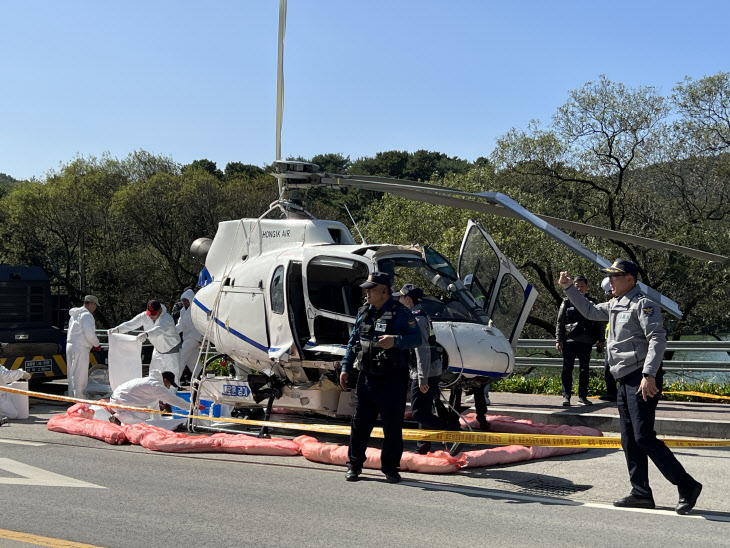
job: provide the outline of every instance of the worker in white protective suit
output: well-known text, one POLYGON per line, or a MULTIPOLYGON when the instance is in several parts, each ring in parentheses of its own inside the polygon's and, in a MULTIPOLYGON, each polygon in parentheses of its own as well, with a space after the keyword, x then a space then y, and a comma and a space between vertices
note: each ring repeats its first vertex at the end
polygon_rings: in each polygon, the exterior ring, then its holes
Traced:
POLYGON ((195 296, 193 289, 187 289, 181 296, 183 307, 180 311, 180 315, 177 325, 177 331, 182 337, 182 344, 179 363, 179 370, 175 378, 182 379, 186 366, 192 374, 198 361, 200 347, 203 337, 197 330, 194 325, 192 319, 192 310, 191 305, 195 296))
MULTIPOLYGON (((133 379, 122 384, 113 392, 110 398, 110 403, 114 404, 151 409, 163 409, 163 403, 183 409, 188 409, 190 405, 188 401, 181 398, 171 391, 171 387, 177 388, 174 374, 168 370, 161 374, 161 381, 153 376, 133 379)), ((153 414, 146 412, 109 408, 112 415, 108 421, 118 424, 134 424, 147 421, 153 414)))
POLYGON ((162 381, 161 373, 168 370, 177 376, 179 369, 179 355, 181 347, 181 342, 173 319, 167 312, 166 307, 156 300, 149 300, 146 311, 139 314, 131 320, 109 330, 109 334, 116 333, 126 333, 130 331, 140 329, 144 331, 136 337, 141 341, 149 339, 154 348, 149 368, 149 375, 157 377, 158 381, 162 381))
MULTIPOLYGON (((5 424, 8 419, 14 419, 18 417, 18 411, 13 403, 10 393, 0 390, 0 425, 5 424)), ((19 380, 29 380, 32 374, 21 369, 9 370, 0 364, 0 385, 8 385, 19 380)))
POLYGON ((68 396, 85 399, 88 382, 88 375, 90 359, 89 354, 91 350, 100 351, 101 347, 95 332, 96 328, 95 321, 93 314, 99 305, 98 297, 87 294, 82 307, 72 308, 69 312, 70 318, 67 335, 66 353, 68 388, 68 396))

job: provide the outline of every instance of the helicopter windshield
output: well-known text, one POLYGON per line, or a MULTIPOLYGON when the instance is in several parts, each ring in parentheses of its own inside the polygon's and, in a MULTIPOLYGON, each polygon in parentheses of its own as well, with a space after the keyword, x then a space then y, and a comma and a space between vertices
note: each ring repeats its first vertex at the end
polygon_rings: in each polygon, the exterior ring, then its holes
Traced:
POLYGON ((426 259, 411 257, 405 257, 385 258, 378 261, 378 271, 390 273, 394 280, 393 285, 394 289, 399 289, 404 283, 412 283, 424 290, 424 297, 421 302, 421 308, 434 321, 443 320, 488 324, 489 319, 484 312, 476 303, 474 299, 458 280, 455 270, 451 264, 441 255, 429 248, 424 248, 426 259))

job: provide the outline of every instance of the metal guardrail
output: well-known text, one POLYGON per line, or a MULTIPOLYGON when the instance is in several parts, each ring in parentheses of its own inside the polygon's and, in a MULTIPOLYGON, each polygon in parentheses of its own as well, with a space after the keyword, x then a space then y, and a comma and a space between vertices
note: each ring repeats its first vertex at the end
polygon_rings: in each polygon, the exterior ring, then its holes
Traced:
MULTIPOLYGON (((664 361, 664 371, 723 371, 730 370, 730 361, 688 360, 679 360, 673 359, 664 361)), ((689 352, 711 351, 716 352, 730 352, 730 341, 683 341, 668 341, 666 352, 674 352, 678 351, 689 352)), ((515 360, 516 366, 529 367, 562 367, 562 357, 528 356, 516 356, 515 360)), ((551 339, 519 339, 516 349, 549 350, 555 351, 555 341, 551 339)), ((604 368, 604 359, 591 359, 590 368, 604 368)), ((106 340, 107 330, 96 329, 97 335, 106 340)), ((102 346, 106 347, 108 343, 102 341, 102 346)), ((135 334, 141 331, 135 331, 130 334, 135 334)))
MULTIPOLYGON (((664 371, 723 371, 730 370, 730 361, 690 360, 664 360, 664 371)), ((730 341, 683 341, 668 341, 666 352, 674 352, 678 351, 691 352, 709 351, 716 352, 730 352, 730 341)), ((526 356, 517 356, 515 362, 517 366, 550 367, 562 367, 562 357, 526 356)), ((516 349, 550 350, 555 351, 555 341, 551 339, 519 339, 516 349)), ((604 368, 604 359, 592 359, 589 365, 593 368, 604 368)))

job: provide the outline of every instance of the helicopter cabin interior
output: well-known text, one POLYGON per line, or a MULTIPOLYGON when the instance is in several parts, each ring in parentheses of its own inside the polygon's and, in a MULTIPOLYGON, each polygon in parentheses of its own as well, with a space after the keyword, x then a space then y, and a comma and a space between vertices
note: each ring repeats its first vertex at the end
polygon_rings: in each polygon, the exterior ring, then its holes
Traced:
MULTIPOLYGON (((363 290, 359 287, 368 277, 368 267, 364 262, 336 257, 320 256, 307 262, 306 279, 306 293, 313 308, 317 310, 312 323, 313 330, 317 345, 328 344, 345 345, 349 339, 358 308, 363 305, 363 290)), ((308 342, 312 340, 312 334, 307 316, 304 287, 305 279, 301 262, 290 262, 287 281, 291 323, 300 348, 305 349, 308 342)))

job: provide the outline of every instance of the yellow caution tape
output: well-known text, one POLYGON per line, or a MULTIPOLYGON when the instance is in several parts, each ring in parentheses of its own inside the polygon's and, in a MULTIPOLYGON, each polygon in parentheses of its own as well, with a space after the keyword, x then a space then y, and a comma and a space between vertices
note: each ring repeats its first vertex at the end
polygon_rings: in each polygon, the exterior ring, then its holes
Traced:
MULTIPOLYGON (((621 448, 620 437, 548 435, 502 433, 467 431, 447 431, 403 429, 403 439, 415 441, 430 441, 454 443, 465 443, 475 445, 513 445, 581 448, 621 448)), ((350 426, 336 425, 308 424, 240 419, 229 417, 211 417, 203 415, 186 415, 156 410, 53 395, 17 389, 6 386, 0 386, 0 390, 39 398, 77 403, 85 403, 91 405, 175 416, 179 418, 189 418, 253 426, 341 435, 350 435, 351 431, 350 426)), ((666 439, 661 439, 668 447, 721 447, 730 446, 730 440, 666 439)), ((383 438, 383 428, 373 428, 372 437, 383 438)))
POLYGON ((704 393, 691 391, 667 391, 662 394, 671 394, 692 396, 704 398, 730 400, 730 396, 719 395, 715 394, 704 393))

